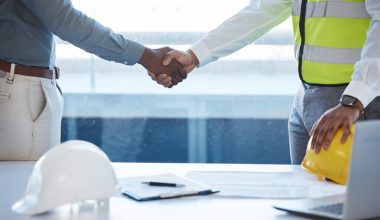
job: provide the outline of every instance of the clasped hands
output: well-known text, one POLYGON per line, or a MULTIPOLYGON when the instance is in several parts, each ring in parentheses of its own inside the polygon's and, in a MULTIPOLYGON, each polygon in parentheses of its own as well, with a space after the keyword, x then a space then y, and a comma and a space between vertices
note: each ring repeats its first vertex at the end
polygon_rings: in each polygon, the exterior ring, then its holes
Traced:
POLYGON ((151 78, 159 84, 165 87, 170 88, 176 85, 182 81, 187 78, 187 74, 193 70, 199 63, 198 59, 196 57, 193 52, 189 50, 185 52, 184 51, 174 50, 168 47, 162 47, 164 48, 154 49, 146 48, 142 57, 139 62, 142 65, 147 69, 149 74, 151 78))

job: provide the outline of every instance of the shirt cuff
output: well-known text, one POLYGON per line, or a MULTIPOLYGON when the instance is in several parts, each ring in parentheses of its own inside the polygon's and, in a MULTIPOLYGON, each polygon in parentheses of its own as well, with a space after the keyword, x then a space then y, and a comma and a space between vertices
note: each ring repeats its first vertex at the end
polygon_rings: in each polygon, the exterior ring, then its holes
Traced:
POLYGON ((376 98, 377 95, 376 94, 369 86, 362 82, 358 81, 351 81, 347 87, 343 94, 352 96, 358 99, 362 103, 364 108, 372 101, 376 98))
POLYGON ((216 59, 213 59, 210 51, 207 46, 203 42, 199 41, 190 48, 190 49, 196 56, 199 62, 198 68, 199 67, 201 67, 215 60, 216 59))
POLYGON ((126 48, 123 54, 119 57, 118 62, 128 65, 133 65, 137 63, 141 58, 144 52, 145 48, 145 46, 136 42, 132 41, 128 41, 127 47, 126 48))

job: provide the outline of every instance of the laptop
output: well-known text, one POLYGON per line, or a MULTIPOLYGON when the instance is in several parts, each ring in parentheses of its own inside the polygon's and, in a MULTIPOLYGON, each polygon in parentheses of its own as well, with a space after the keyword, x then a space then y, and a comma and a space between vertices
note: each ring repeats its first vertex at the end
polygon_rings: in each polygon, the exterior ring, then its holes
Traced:
POLYGON ((348 182, 345 195, 338 195, 326 197, 287 201, 283 201, 273 205, 274 208, 295 214, 313 217, 320 219, 363 219, 380 218, 380 120, 372 120, 374 121, 357 122, 351 158, 350 168, 348 182))

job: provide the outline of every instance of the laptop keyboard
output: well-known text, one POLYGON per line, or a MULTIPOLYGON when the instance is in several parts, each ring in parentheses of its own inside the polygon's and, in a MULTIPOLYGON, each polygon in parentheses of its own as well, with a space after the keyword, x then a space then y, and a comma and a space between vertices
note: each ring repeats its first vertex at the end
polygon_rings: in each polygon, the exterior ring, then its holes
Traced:
POLYGON ((343 213, 343 203, 337 203, 335 204, 320 206, 310 209, 314 211, 325 212, 337 215, 342 215, 343 213))

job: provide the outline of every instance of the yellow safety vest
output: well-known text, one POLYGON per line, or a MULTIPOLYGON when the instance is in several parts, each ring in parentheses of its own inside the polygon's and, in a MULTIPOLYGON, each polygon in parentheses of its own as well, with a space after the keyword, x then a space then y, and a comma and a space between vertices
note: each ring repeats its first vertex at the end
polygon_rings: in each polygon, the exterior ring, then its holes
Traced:
POLYGON ((365 42, 370 23, 370 17, 365 8, 365 0, 293 0, 293 6, 292 10, 293 20, 293 28, 295 39, 295 52, 298 63, 298 70, 301 80, 306 83, 314 85, 338 85, 350 83, 355 63, 360 60, 361 51, 365 42))

